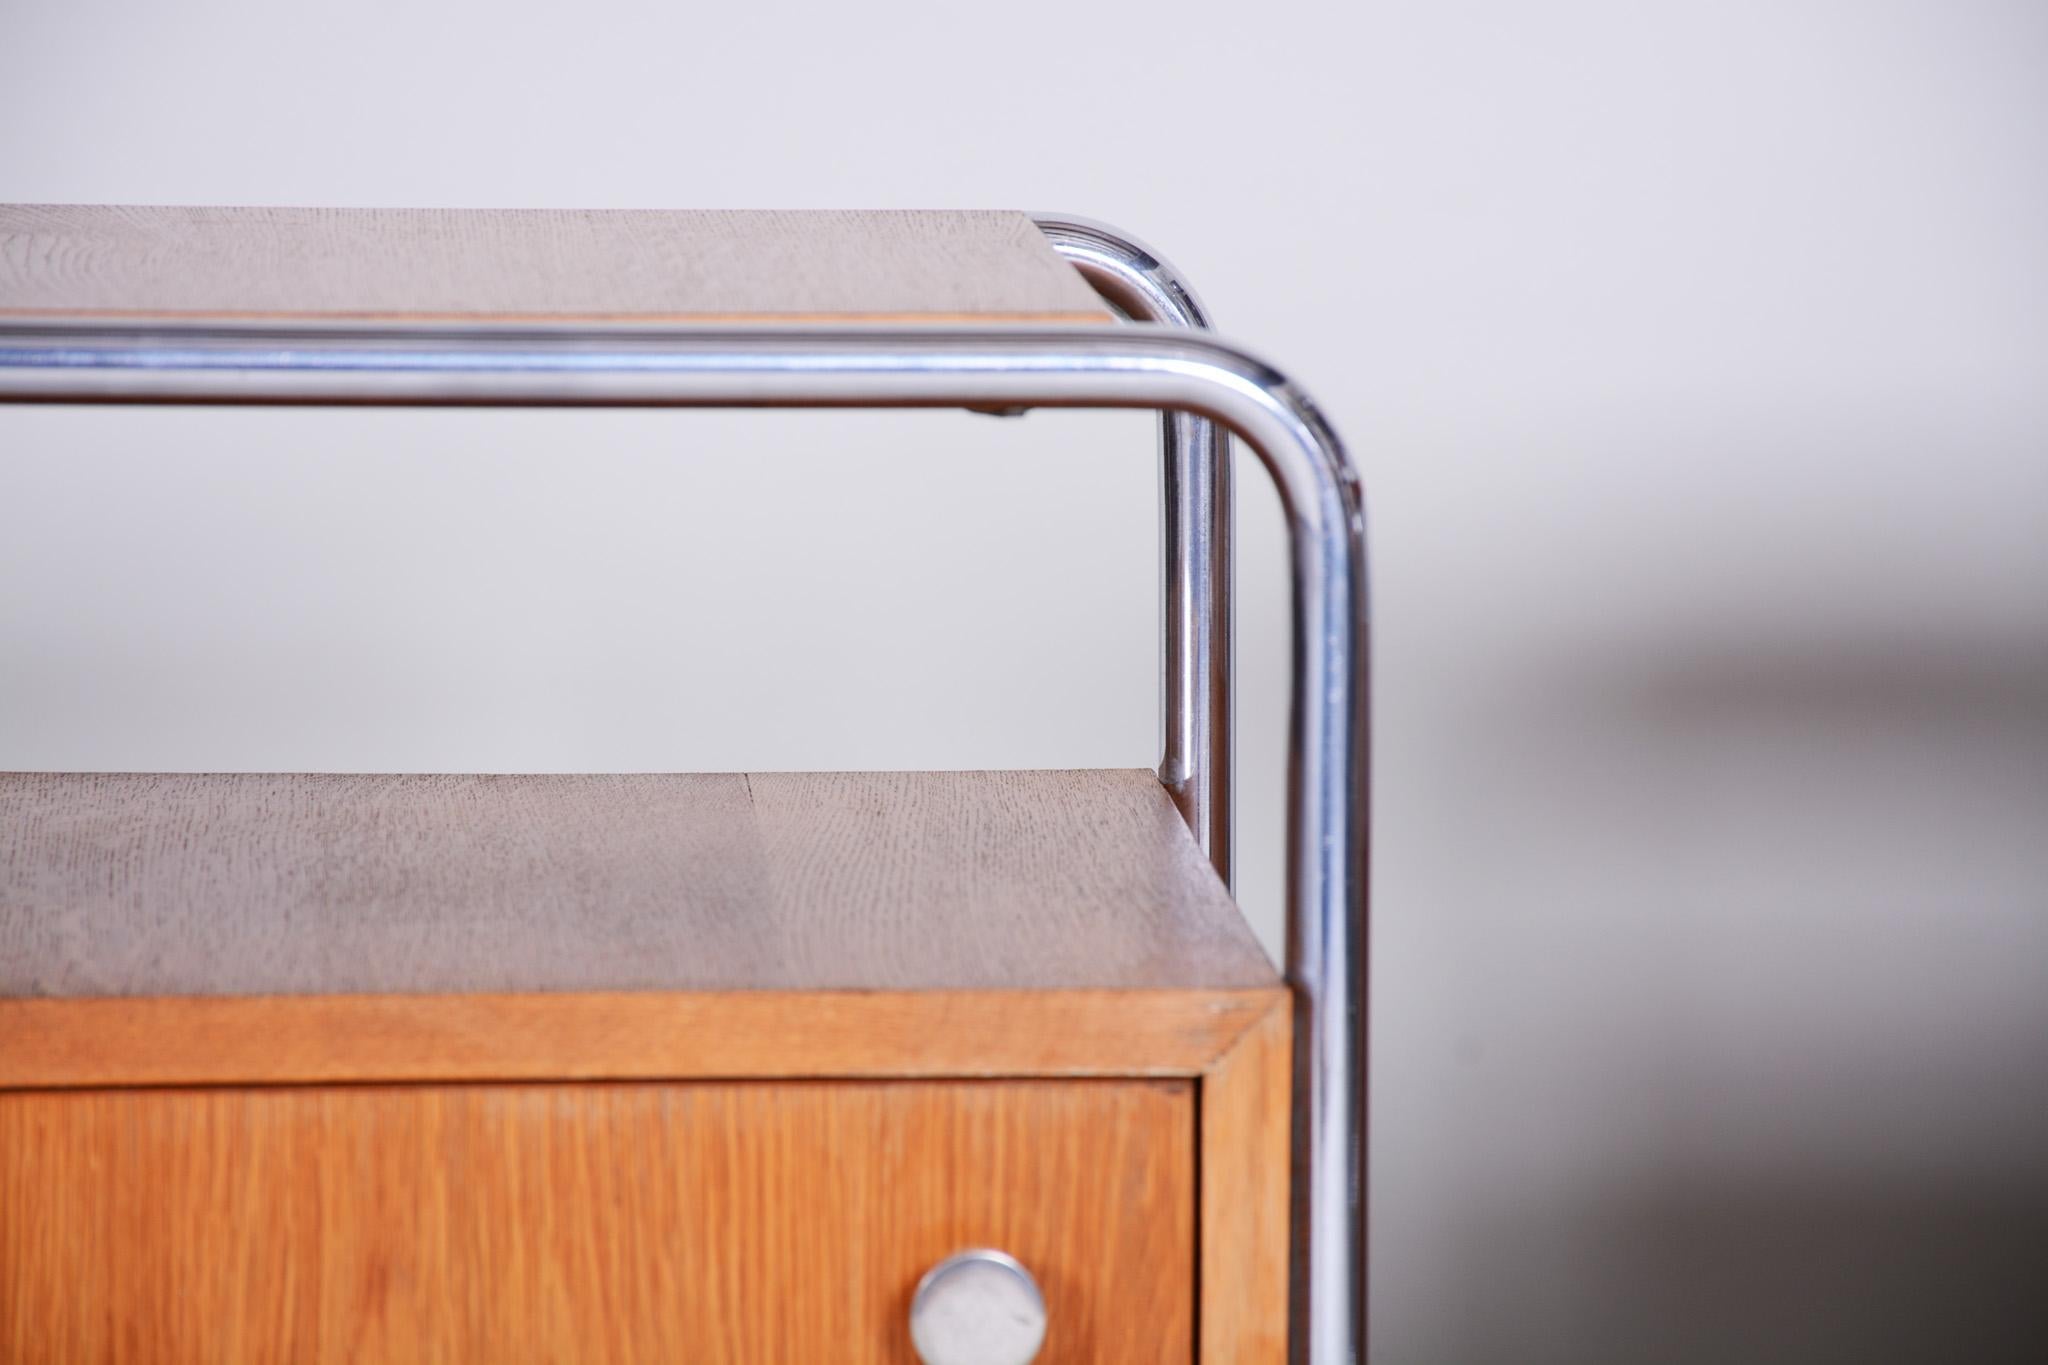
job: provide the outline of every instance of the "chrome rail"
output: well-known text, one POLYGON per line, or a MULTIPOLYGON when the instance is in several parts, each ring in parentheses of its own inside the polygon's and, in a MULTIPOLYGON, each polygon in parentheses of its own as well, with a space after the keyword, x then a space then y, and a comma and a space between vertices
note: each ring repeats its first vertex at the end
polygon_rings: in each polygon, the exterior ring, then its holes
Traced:
MULTIPOLYGON (((1232 491, 1227 434, 1207 417, 1185 412, 1160 413, 1162 486, 1164 741, 1159 777, 1226 886, 1233 883, 1234 762, 1232 491)), ((1214 324, 1183 275, 1148 246, 1106 224, 1068 215, 1040 215, 1034 220, 1049 242, 1127 319, 1205 330, 1214 324)))
POLYGON ((1276 483, 1290 536, 1294 632, 1289 753, 1288 972, 1296 1008, 1292 1358, 1307 1365, 1352 1365, 1363 1357, 1364 962, 1366 943, 1366 590, 1361 489, 1336 437, 1310 400, 1263 360, 1200 332, 1146 324, 1110 328, 467 327, 456 325, 73 324, 0 324, 0 401, 425 405, 880 406, 1149 408, 1204 417, 1240 436, 1276 483))

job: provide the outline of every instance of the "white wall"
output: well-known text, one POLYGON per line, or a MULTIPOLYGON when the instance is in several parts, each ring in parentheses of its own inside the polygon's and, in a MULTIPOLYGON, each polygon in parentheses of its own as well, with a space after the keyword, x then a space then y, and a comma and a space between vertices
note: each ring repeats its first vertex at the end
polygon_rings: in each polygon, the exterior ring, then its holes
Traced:
MULTIPOLYGON (((1348 435, 1370 490, 1377 618, 1372 1277, 1374 1353, 1385 1362, 2023 1359, 2048 1331, 2048 248, 2048 9, 2027 0, 1667 0, 1663 3, 1096 4, 1073 10, 939 3, 158 5, 12 0, 0 7, 0 198, 65 201, 567 206, 1016 206, 1083 211, 1153 237, 1191 273, 1230 332, 1284 359, 1348 435)), ((1143 417, 119 411, 0 411, 0 767, 553 769, 1146 764, 1155 756, 1155 521, 1149 424, 1143 417)), ((1275 932, 1284 606, 1274 504, 1243 470, 1244 901, 1275 932)))

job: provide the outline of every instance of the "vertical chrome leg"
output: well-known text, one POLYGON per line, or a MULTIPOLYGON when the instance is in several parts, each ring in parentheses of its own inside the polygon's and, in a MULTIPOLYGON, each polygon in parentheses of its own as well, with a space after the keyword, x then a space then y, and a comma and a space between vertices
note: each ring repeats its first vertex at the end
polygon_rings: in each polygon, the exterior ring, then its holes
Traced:
POLYGON ((1365 1234, 1368 767, 1367 634, 1363 512, 1359 486, 1334 435, 1298 390, 1288 395, 1300 453, 1321 471, 1298 495, 1287 490, 1277 444, 1261 446, 1290 506, 1295 560, 1295 670, 1290 729, 1288 976, 1295 998, 1295 1042, 1292 1301, 1290 1351, 1297 1365, 1356 1365, 1366 1359, 1366 1239, 1365 1234), (1314 517, 1304 516, 1299 501, 1312 487, 1322 506, 1314 517))
MULTIPOLYGON (((1365 919, 1366 767, 1364 548, 1358 488, 1334 435, 1303 396, 1287 392, 1289 434, 1316 474, 1293 488, 1276 467, 1295 542, 1295 676, 1290 743, 1287 970, 1296 999, 1291 1353, 1295 1361, 1321 1365, 1364 1360, 1365 919)), ((1218 424, 1191 413, 1166 411, 1161 418, 1165 579, 1165 749, 1159 775, 1227 886, 1231 879, 1233 771, 1232 501, 1227 436, 1218 424)), ((1086 219, 1041 215, 1037 224, 1060 253, 1119 311, 1137 321, 1207 330, 1211 320, 1185 281, 1159 254, 1112 228, 1086 219)))
MULTIPOLYGON (((1169 411, 1161 415, 1164 585, 1165 739, 1159 777, 1227 887, 1232 881, 1233 761, 1232 488, 1227 435, 1209 418, 1169 411)), ((1209 317, 1182 276, 1156 252, 1116 230, 1087 219, 1047 215, 1036 221, 1049 240, 1117 310, 1133 320, 1200 329, 1211 327, 1209 317)))

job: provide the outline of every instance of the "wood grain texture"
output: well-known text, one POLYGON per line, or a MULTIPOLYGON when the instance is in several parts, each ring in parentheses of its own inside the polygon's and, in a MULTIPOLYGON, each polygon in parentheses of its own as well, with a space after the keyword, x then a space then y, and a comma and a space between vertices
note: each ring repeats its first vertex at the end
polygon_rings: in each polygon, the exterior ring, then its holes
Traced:
POLYGON ((503 321, 933 320, 1105 322, 1111 319, 1099 298, 1024 215, 1015 212, 627 211, 141 207, 0 204, 0 316, 425 319, 503 321))
POLYGON ((0 774, 0 997, 785 990, 1262 989, 1277 983, 1274 972, 1154 777, 1142 770, 978 773, 475 776, 0 774))
POLYGON ((0 1094, 0 1356, 53 1363, 533 1361, 838 1362, 913 1365, 905 1320, 911 1290, 925 1267, 965 1245, 1006 1247, 1036 1273, 1049 1301, 1045 1362, 1187 1362, 1193 1355, 1194 1121, 1190 1082, 972 1083, 443 1087, 0 1094))
POLYGON ((1202 1365, 1286 1365, 1289 1304, 1289 1169, 1291 1136, 1292 1002, 1283 996, 1210 1067, 1200 1080, 1200 1310, 1198 1338, 1202 1365))
POLYGON ((0 1000, 0 1088, 510 1079, 1103 1076, 1191 1076, 1201 1073, 1286 994, 1277 986, 1255 991, 804 992, 53 999, 0 1000))

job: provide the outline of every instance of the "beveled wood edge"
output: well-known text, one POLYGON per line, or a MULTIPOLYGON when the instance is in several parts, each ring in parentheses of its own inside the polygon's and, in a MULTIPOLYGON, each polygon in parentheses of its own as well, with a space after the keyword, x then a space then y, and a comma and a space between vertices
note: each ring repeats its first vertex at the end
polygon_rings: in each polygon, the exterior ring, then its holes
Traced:
POLYGON ((1284 986, 1226 990, 1122 990, 587 993, 500 995, 0 998, 0 1090, 147 1086, 510 1081, 1202 1076, 1288 997, 1284 986))
POLYGON ((1285 1365, 1288 1359, 1293 1015, 1291 995, 1285 989, 1205 1070, 1199 1081, 1198 1319, 1199 1365, 1285 1365))

